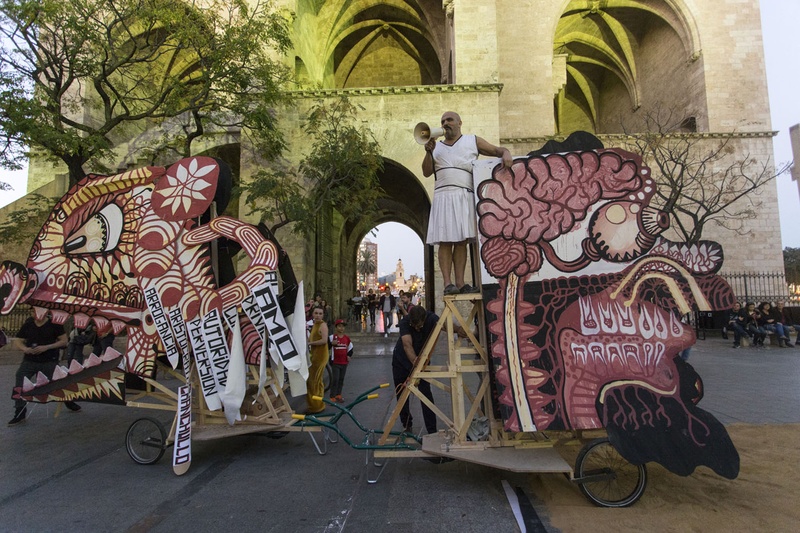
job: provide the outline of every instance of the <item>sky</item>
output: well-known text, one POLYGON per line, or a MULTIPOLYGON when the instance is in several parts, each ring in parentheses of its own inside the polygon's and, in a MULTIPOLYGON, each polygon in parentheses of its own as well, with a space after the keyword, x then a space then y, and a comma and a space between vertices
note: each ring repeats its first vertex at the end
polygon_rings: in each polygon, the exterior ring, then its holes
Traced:
MULTIPOLYGON (((800 99, 796 96, 800 90, 800 41, 797 34, 797 25, 800 20, 800 0, 761 0, 762 25, 772 124, 772 130, 780 132, 774 139, 775 160, 778 164, 792 160, 788 129, 794 124, 800 123, 800 99)), ((422 275, 424 271, 424 247, 420 238, 407 227, 397 223, 389 223, 378 226, 375 236, 369 234, 368 239, 378 243, 378 271, 380 275, 394 272, 397 260, 403 260, 406 277, 412 274, 422 275)), ((783 247, 800 248, 800 196, 797 183, 787 173, 777 179, 779 206, 783 247)), ((7 192, 0 190, 0 206, 5 205, 24 195, 26 172, 22 171, 12 173, 0 168, 0 180, 11 184, 15 190, 7 192)))

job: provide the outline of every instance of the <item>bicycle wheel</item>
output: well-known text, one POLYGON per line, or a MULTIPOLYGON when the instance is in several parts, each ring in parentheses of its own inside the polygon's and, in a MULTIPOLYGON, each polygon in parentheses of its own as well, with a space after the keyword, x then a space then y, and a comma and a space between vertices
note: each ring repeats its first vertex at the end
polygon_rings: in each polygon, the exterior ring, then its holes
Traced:
POLYGON ((129 428, 126 435, 126 449, 131 458, 138 464, 147 465, 157 463, 165 452, 166 446, 167 434, 161 422, 152 418, 146 417, 134 421, 129 428))
POLYGON ((594 504, 603 507, 621 508, 634 504, 643 494, 646 486, 647 474, 645 465, 633 465, 623 458, 613 446, 607 437, 590 441, 581 451, 576 461, 576 475, 581 492, 594 504), (583 478, 589 478, 584 481, 579 481, 583 478))

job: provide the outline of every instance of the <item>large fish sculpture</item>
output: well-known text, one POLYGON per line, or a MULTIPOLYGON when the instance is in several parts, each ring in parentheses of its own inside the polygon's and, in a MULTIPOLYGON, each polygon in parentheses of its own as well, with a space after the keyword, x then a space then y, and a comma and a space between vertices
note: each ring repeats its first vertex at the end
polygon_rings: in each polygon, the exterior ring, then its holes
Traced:
POLYGON ((34 241, 26 266, 6 261, 0 267, 0 313, 8 313, 17 303, 30 303, 38 317, 50 312, 55 323, 64 323, 71 314, 78 328, 93 320, 99 332, 111 328, 115 334, 125 333, 128 341, 123 355, 113 352, 91 357, 82 365, 73 360, 70 368, 58 367, 55 374, 27 382, 15 395, 31 401, 91 400, 124 403, 124 373, 153 377, 160 356, 176 367, 195 364, 207 406, 238 413, 239 390, 233 398, 225 398, 231 359, 240 374, 246 364, 260 364, 263 342, 268 342, 270 358, 292 371, 303 371, 304 364, 292 340, 277 302, 278 269, 287 259, 276 243, 256 227, 228 216, 209 217, 213 202, 223 209, 230 192, 230 169, 221 161, 208 157, 190 157, 167 167, 146 167, 111 176, 89 175, 71 188, 57 204, 34 241), (212 246, 214 242, 242 249, 249 259, 249 265, 231 280, 219 280, 212 267, 212 246), (241 353, 231 354, 234 345, 241 353))

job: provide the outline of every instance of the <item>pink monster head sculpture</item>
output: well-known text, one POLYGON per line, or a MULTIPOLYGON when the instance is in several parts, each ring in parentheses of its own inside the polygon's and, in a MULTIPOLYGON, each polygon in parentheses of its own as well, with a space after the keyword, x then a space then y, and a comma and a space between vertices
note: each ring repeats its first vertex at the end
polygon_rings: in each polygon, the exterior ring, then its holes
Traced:
POLYGON ((484 279, 485 294, 493 296, 486 303, 501 411, 508 431, 606 428, 613 443, 628 460, 637 464, 653 460, 685 476, 701 463, 730 478, 738 473, 738 456, 723 426, 714 417, 695 406, 702 396, 702 380, 678 354, 695 343, 694 330, 680 319, 690 312, 728 309, 734 300, 728 284, 715 273, 722 267, 722 248, 713 242, 692 246, 668 241, 659 235, 668 228, 669 216, 649 205, 657 186, 639 157, 619 149, 600 149, 517 158, 510 169, 495 168, 490 178, 477 184, 481 259, 491 279, 484 279))

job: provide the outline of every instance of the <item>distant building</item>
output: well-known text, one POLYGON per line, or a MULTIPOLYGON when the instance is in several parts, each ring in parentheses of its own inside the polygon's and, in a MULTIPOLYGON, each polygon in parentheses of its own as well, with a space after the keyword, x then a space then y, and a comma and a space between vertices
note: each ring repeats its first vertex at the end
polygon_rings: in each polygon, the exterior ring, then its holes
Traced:
POLYGON ((402 259, 398 259, 395 272, 379 277, 378 282, 379 286, 391 285, 393 294, 397 294, 399 291, 410 292, 417 292, 424 289, 424 280, 415 274, 406 279, 402 259))

